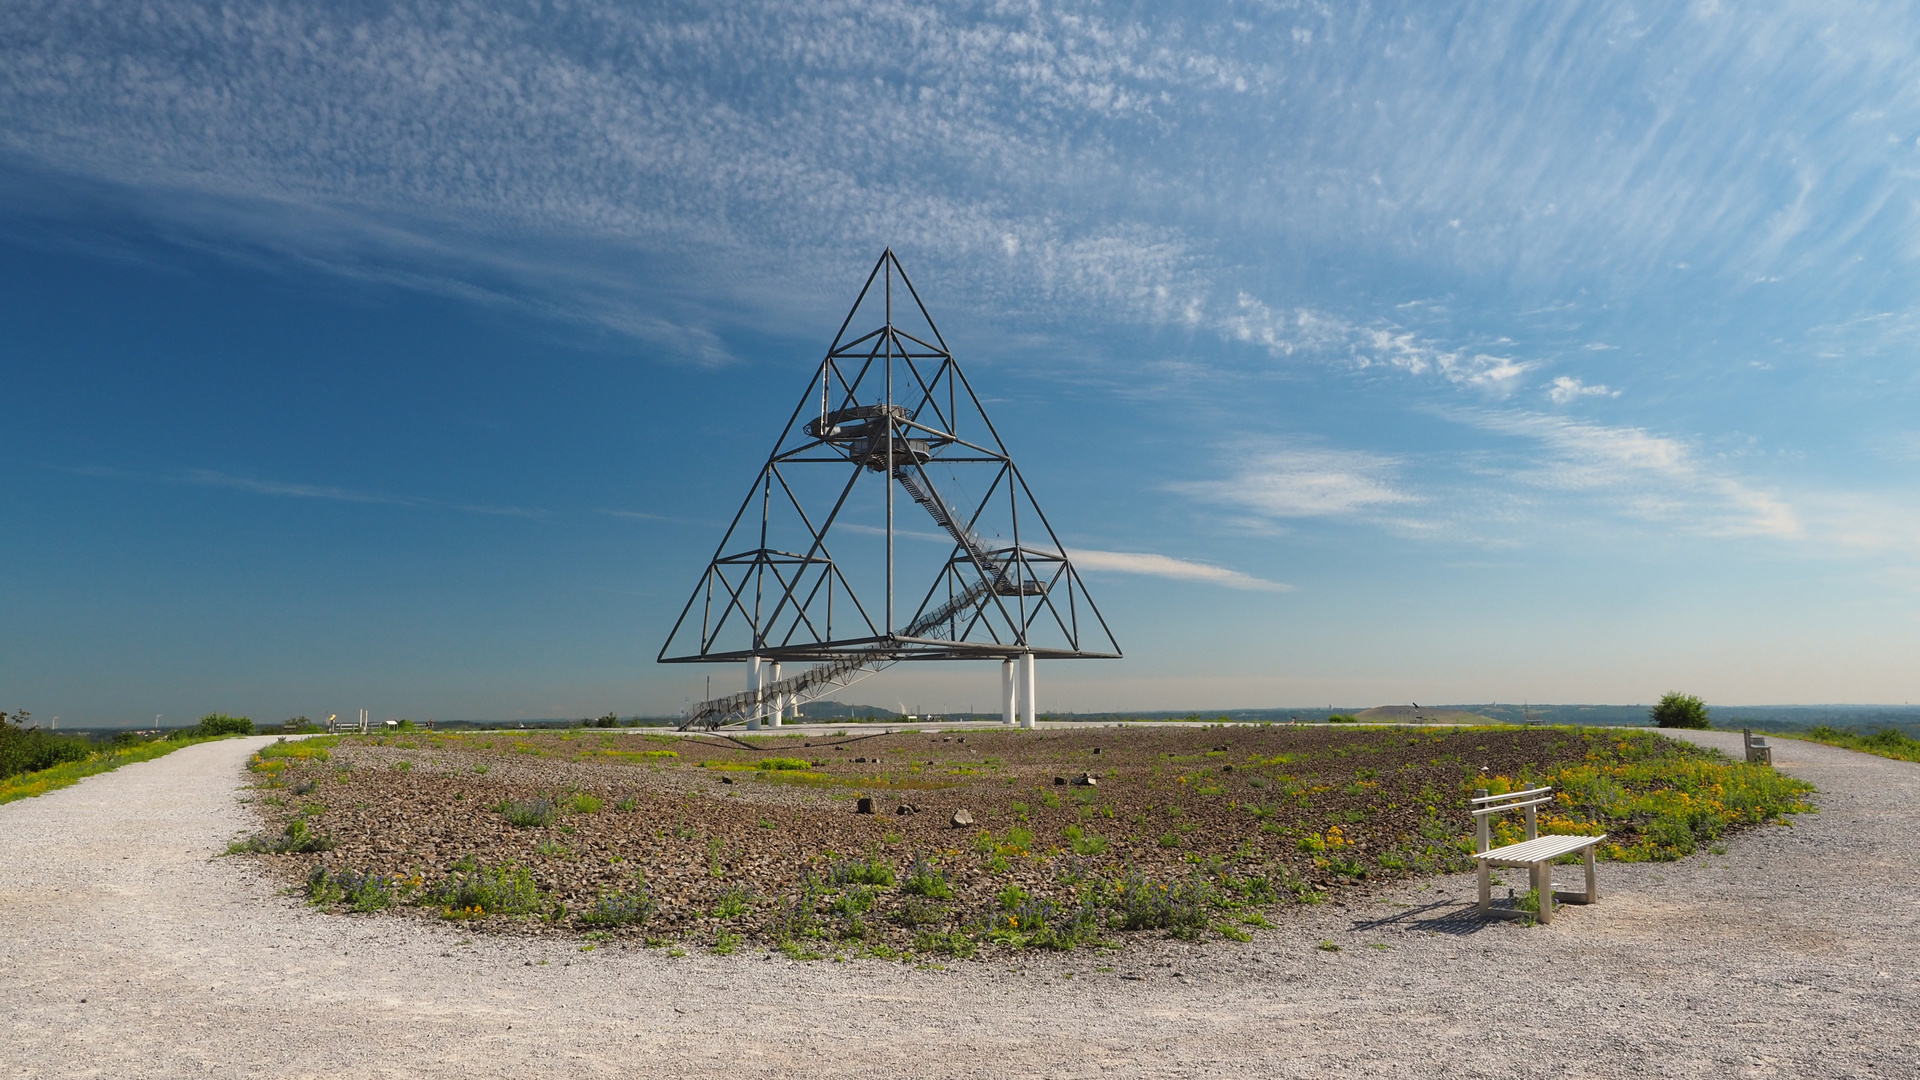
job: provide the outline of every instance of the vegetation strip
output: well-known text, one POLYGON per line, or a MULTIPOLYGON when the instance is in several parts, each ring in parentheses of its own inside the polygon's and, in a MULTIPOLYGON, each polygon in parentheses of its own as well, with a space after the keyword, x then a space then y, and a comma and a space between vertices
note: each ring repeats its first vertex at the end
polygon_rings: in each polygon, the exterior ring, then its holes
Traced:
POLYGON ((1821 724, 1803 733, 1771 731, 1765 733, 1771 736, 1798 739, 1876 755, 1895 760, 1920 763, 1920 739, 1911 738, 1899 730, 1890 728, 1878 729, 1864 734, 1852 729, 1841 729, 1821 724))
POLYGON ((803 736, 769 736, 747 750, 716 742, 597 732, 347 737, 272 744, 252 759, 267 827, 233 850, 272 861, 315 905, 465 921, 489 930, 733 951, 752 941, 797 956, 968 956, 983 950, 1120 946, 1137 934, 1244 939, 1265 910, 1387 880, 1470 868, 1472 843, 1467 797, 1547 783, 1562 793, 1541 821, 1547 833, 1610 834, 1601 857, 1628 860, 1676 859, 1726 834, 1806 810, 1807 783, 1651 732, 1562 728, 1305 728, 1240 726, 1045 732, 896 733, 849 747, 803 736))
POLYGON ((180 729, 163 738, 144 740, 127 732, 103 746, 78 736, 64 735, 9 723, 0 715, 0 804, 37 796, 75 784, 82 779, 128 765, 157 758, 189 745, 251 732, 251 721, 214 714, 203 719, 198 727, 180 729))

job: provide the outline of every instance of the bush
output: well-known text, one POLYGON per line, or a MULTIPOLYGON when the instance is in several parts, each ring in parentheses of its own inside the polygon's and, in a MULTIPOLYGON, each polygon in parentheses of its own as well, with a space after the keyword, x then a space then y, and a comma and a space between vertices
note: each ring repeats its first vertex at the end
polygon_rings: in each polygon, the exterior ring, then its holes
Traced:
POLYGON ((1649 712, 1650 719, 1660 728, 1705 729, 1709 727, 1709 710, 1700 697, 1669 691, 1649 712))
POLYGON ((390 907, 394 901, 394 893, 400 882, 392 877, 350 870, 330 871, 325 866, 315 866, 309 875, 307 886, 309 902, 317 906, 346 903, 355 912, 372 912, 390 907))
POLYGON ((428 902, 440 906, 449 917, 502 914, 513 915, 535 913, 546 905, 549 898, 537 886, 530 871, 515 864, 492 867, 477 866, 469 859, 458 865, 473 866, 472 871, 457 871, 428 890, 424 897, 428 902))
POLYGON ((554 820, 557 808, 551 800, 537 798, 530 800, 502 800, 491 808, 500 813, 513 825, 522 828, 546 826, 554 820))
POLYGON ((1864 735, 1853 729, 1838 729, 1826 724, 1812 728, 1800 737, 1834 746, 1873 754, 1897 760, 1920 762, 1920 741, 1908 736, 1896 728, 1882 728, 1864 735))
POLYGON ((1165 929, 1173 936, 1193 940, 1210 924, 1210 910, 1221 899, 1211 885, 1201 878, 1173 885, 1151 880, 1135 871, 1130 873, 1114 886, 1110 907, 1114 921, 1125 930, 1165 929))
POLYGON ((942 872, 923 855, 917 854, 906 875, 903 891, 909 894, 935 899, 951 899, 952 891, 942 872))
POLYGON ((93 753, 93 746, 84 738, 17 726, 13 723, 0 721, 0 778, 52 768, 57 765, 85 760, 93 753))
POLYGON ((578 915, 578 920, 583 924, 591 926, 643 925, 654 911, 656 905, 643 883, 639 888, 631 891, 613 890, 603 891, 592 904, 578 915))
POLYGON ((311 853, 329 850, 336 846, 336 842, 329 837, 312 831, 305 818, 296 818, 287 825, 281 836, 269 836, 264 832, 229 845, 227 854, 254 853, 311 853))
POLYGON ((200 720, 194 734, 204 737, 213 737, 229 735, 249 735, 253 733, 253 722, 250 718, 229 716, 217 713, 207 715, 200 720))
POLYGON ((828 883, 837 886, 856 884, 883 886, 894 885, 895 877, 892 867, 876 855, 870 860, 835 860, 829 864, 828 883))

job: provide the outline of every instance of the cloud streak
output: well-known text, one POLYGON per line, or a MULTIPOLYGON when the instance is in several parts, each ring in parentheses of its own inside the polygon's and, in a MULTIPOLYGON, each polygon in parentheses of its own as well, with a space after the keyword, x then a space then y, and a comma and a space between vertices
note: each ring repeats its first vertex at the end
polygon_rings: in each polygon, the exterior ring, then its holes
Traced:
POLYGON ((1229 480, 1188 482, 1170 485, 1171 489, 1216 504, 1234 507, 1263 517, 1276 519, 1357 517, 1420 501, 1418 496, 1396 488, 1394 476, 1400 463, 1395 458, 1363 451, 1299 446, 1288 446, 1250 452, 1240 446, 1232 456, 1239 463, 1235 475, 1229 480))
POLYGON ((1115 552, 1086 549, 1072 549, 1068 554, 1076 568, 1085 571, 1118 573, 1158 577, 1174 580, 1210 584, 1243 591, 1276 592, 1293 592, 1294 586, 1270 581, 1227 568, 1150 553, 1115 552))
POLYGON ((508 505, 470 504, 365 492, 339 487, 243 477, 205 469, 193 469, 179 476, 179 482, 197 486, 222 488, 277 498, 308 499, 351 503, 454 510, 481 515, 535 519, 546 518, 546 511, 508 505))

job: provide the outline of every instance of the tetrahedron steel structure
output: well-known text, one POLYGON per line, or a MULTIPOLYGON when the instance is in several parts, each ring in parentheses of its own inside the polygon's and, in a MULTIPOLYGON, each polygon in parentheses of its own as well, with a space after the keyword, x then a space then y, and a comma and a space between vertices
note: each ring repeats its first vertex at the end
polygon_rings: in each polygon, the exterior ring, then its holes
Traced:
POLYGON ((792 704, 810 700, 895 662, 919 660, 1118 658, 1121 651, 1050 524, 891 249, 881 255, 658 655, 662 663, 736 662, 815 665, 808 669, 693 708, 687 722, 710 726, 757 717, 774 701, 792 704))

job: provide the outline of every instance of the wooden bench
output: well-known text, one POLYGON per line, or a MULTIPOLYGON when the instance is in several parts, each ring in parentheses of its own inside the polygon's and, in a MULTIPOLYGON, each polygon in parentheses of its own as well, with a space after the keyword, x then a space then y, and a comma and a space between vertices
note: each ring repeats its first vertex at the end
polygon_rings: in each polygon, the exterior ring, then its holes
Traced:
POLYGON ((1476 858, 1478 865, 1479 910, 1484 915, 1498 914, 1504 917, 1521 917, 1525 912, 1492 909, 1491 869, 1496 866, 1529 868, 1531 886, 1539 898, 1538 921, 1551 923, 1555 901, 1590 904, 1598 901, 1594 848, 1606 836, 1538 835, 1536 808, 1553 800, 1552 788, 1542 787, 1500 795, 1489 795, 1481 788, 1469 802, 1476 826, 1476 858), (1578 852, 1584 853, 1585 893, 1555 892, 1550 870, 1555 859, 1578 852), (1491 850, 1491 819, 1497 814, 1523 809, 1527 840, 1491 850))

